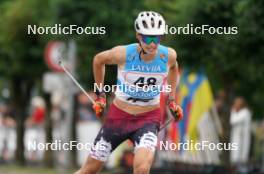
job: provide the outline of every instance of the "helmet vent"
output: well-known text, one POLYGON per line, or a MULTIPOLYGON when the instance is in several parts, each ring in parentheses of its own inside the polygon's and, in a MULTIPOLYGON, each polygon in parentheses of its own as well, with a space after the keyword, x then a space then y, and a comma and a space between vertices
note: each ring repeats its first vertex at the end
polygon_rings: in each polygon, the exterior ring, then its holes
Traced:
POLYGON ((162 24, 162 21, 160 19, 158 23, 158 28, 160 28, 162 24))
POLYGON ((140 29, 138 25, 138 23, 136 23, 136 29, 139 30, 140 29))
POLYGON ((152 12, 152 15, 155 16, 156 16, 156 14, 152 12))
POLYGON ((148 11, 147 13, 146 13, 148 17, 149 15, 148 11))
POLYGON ((154 28, 154 18, 152 16, 151 21, 151 27, 154 28))
POLYGON ((142 23, 144 27, 144 28, 148 28, 148 26, 145 20, 143 20, 142 23))

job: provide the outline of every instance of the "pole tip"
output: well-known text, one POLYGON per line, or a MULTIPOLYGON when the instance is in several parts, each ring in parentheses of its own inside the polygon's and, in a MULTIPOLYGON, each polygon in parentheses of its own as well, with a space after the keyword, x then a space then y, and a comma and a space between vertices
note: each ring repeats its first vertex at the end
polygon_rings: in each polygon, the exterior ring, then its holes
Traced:
POLYGON ((58 62, 59 65, 63 64, 62 63, 61 59, 59 59, 58 62))

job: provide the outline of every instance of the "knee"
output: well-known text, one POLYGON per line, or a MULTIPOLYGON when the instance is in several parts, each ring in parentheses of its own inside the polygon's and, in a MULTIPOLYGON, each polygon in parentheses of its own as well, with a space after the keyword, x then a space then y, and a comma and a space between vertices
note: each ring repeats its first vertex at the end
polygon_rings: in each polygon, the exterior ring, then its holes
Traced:
POLYGON ((149 174, 150 170, 154 157, 154 153, 151 151, 144 148, 140 148, 135 152, 134 163, 134 167, 133 165, 134 170, 134 174, 149 174))
POLYGON ((135 166, 134 170, 134 174, 148 174, 150 170, 150 164, 146 163, 141 163, 143 164, 140 164, 136 166, 135 166))
POLYGON ((73 174, 96 174, 100 171, 101 167, 101 164, 94 163, 90 163, 92 162, 88 160, 88 162, 91 162, 89 163, 84 164, 76 173, 73 174))
POLYGON ((82 167, 81 169, 74 173, 75 174, 95 174, 99 171, 94 169, 93 169, 89 167, 82 167))

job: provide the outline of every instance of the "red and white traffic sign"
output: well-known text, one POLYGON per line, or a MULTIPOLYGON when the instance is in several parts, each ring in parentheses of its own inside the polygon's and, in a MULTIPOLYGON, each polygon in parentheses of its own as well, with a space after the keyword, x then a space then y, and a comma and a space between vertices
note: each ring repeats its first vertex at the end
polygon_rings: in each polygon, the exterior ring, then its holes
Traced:
POLYGON ((67 66, 67 63, 64 58, 64 54, 66 50, 66 44, 64 42, 58 41, 51 41, 49 42, 48 42, 47 46, 46 46, 44 55, 45 61, 49 68, 54 71, 57 72, 63 72, 63 70, 59 64, 59 59, 63 59, 66 66, 67 66))

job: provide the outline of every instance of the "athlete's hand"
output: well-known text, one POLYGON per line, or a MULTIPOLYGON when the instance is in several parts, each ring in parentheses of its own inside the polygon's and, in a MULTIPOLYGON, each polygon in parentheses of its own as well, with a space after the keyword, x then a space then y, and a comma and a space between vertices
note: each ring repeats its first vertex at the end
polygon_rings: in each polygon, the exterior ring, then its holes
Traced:
POLYGON ((175 100, 169 100, 168 105, 169 109, 175 120, 175 121, 179 121, 183 119, 183 112, 182 108, 178 105, 176 104, 175 100))
POLYGON ((106 97, 105 93, 101 93, 100 95, 97 95, 97 97, 94 104, 93 103, 93 108, 97 117, 99 118, 102 117, 102 116, 104 112, 104 110, 106 106, 106 97))

